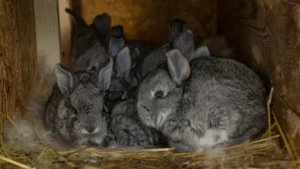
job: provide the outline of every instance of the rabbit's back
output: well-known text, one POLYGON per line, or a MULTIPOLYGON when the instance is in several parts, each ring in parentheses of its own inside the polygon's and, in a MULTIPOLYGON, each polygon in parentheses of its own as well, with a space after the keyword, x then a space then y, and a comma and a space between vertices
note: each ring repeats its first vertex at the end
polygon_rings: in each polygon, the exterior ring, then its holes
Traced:
POLYGON ((207 58, 209 57, 195 60, 191 64, 191 76, 185 87, 185 92, 183 100, 183 108, 186 118, 191 120, 191 125, 203 131, 212 128, 222 128, 226 129, 229 139, 229 144, 236 144, 252 137, 267 126, 267 115, 265 105, 266 97, 264 84, 256 74, 246 66, 234 60, 219 58, 207 58))
POLYGON ((188 82, 189 88, 197 91, 198 92, 190 91, 197 94, 201 97, 202 93, 211 92, 218 90, 219 92, 215 92, 216 97, 220 92, 229 97, 234 97, 230 99, 247 97, 248 100, 254 100, 253 96, 260 101, 264 100, 266 96, 266 90, 264 84, 257 74, 245 65, 239 62, 230 59, 216 58, 211 57, 211 58, 205 57, 207 58, 201 58, 196 60, 191 63, 191 77, 188 82))

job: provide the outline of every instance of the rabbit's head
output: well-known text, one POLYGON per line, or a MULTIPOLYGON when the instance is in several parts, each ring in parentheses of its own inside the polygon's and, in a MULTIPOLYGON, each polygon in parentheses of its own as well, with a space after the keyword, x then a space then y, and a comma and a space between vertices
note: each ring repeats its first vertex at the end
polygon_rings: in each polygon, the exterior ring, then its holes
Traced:
POLYGON ((94 45, 95 46, 104 46, 103 42, 103 38, 102 35, 105 34, 110 27, 110 18, 111 17, 106 14, 104 14, 96 16, 92 24, 88 25, 82 17, 77 13, 68 8, 66 8, 66 12, 70 14, 74 19, 76 24, 76 28, 74 38, 74 40, 72 44, 72 49, 71 53, 72 59, 72 64, 74 64, 80 60, 79 63, 82 63, 82 56, 83 58, 88 57, 85 55, 91 55, 91 52, 95 53, 94 45))
POLYGON ((128 46, 124 47, 124 41, 120 40, 124 38, 115 39, 117 38, 111 38, 109 45, 110 56, 114 58, 115 62, 114 67, 114 72, 111 80, 111 84, 108 91, 108 95, 107 96, 109 101, 115 101, 122 98, 122 96, 124 97, 126 93, 126 91, 130 90, 131 88, 137 85, 137 81, 134 77, 132 71, 132 60, 130 50, 128 46))
POLYGON ((108 35, 110 31, 111 25, 111 16, 106 13, 102 13, 104 14, 98 15, 96 16, 93 21, 91 25, 92 28, 97 31, 98 35, 100 36, 103 41, 108 35))
POLYGON ((138 73, 139 73, 140 80, 144 78, 148 74, 156 69, 161 66, 161 65, 166 63, 166 58, 165 53, 172 48, 170 46, 169 44, 165 44, 160 47, 151 51, 144 59, 138 73))
POLYGON ((63 96, 63 98, 58 107, 59 118, 61 119, 64 115, 67 120, 67 124, 61 124, 67 127, 60 129, 60 134, 63 135, 70 135, 70 136, 76 144, 90 146, 96 146, 101 145, 104 139, 108 133, 108 120, 103 111, 103 107, 104 97, 105 92, 109 87, 111 78, 113 61, 110 58, 105 64, 105 66, 99 67, 95 72, 89 79, 85 81, 81 81, 72 73, 58 64, 56 65, 55 70, 56 77, 57 81, 57 85, 59 89, 63 96))
POLYGON ((192 31, 186 30, 180 34, 180 36, 175 39, 174 46, 175 49, 173 49, 165 53, 164 54, 166 61, 167 69, 157 68, 149 74, 144 79, 139 86, 138 91, 138 101, 137 105, 138 113, 141 119, 146 125, 157 128, 160 128, 163 124, 168 115, 173 112, 177 109, 183 96, 183 84, 189 77, 191 72, 189 62, 190 61, 199 57, 209 56, 209 52, 207 47, 203 46, 194 51, 194 41, 192 31))
POLYGON ((190 73, 190 69, 188 61, 176 48, 166 53, 168 70, 159 68, 152 72, 143 80, 138 89, 138 98, 137 107, 139 116, 142 122, 148 126, 153 127, 158 129, 162 126, 168 115, 173 112, 177 109, 183 96, 183 90, 182 83, 189 77, 190 73))
POLYGON ((77 61, 73 64, 71 70, 74 72, 80 72, 80 79, 84 78, 82 77, 88 78, 97 71, 100 67, 108 58, 107 54, 106 54, 104 46, 100 45, 102 44, 97 43, 86 51, 83 55, 79 57, 77 61))

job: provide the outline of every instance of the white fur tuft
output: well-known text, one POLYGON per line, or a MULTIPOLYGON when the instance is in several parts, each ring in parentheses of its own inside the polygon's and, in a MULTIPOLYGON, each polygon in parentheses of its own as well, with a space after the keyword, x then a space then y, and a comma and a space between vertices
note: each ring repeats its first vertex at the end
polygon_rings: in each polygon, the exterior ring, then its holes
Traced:
MULTIPOLYGON (((39 70, 39 74, 38 83, 33 86, 31 93, 31 99, 28 103, 28 110, 25 114, 11 117, 11 123, 5 126, 4 133, 4 147, 14 150, 22 150, 28 152, 34 151, 35 152, 39 152, 43 150, 45 146, 50 144, 54 148, 58 147, 49 135, 49 133, 44 127, 42 118, 45 105, 48 98, 52 91, 53 86, 56 81, 53 71, 39 70)), ((12 113, 10 114, 16 114, 12 113)), ((16 113, 17 114, 21 113, 16 113)))
POLYGON ((198 153, 199 152, 203 151, 203 147, 205 149, 208 149, 215 146, 216 145, 224 142, 228 140, 228 135, 227 131, 223 130, 212 129, 208 129, 207 131, 206 129, 204 136, 200 138, 199 143, 198 153))

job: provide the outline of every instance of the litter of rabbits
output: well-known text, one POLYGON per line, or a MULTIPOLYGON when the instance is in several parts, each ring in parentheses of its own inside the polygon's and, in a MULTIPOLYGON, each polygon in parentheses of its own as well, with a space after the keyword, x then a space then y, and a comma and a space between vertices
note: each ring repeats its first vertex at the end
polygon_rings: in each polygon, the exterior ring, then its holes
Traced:
MULTIPOLYGON (((28 96, 28 102, 26 111, 17 109, 8 109, 9 95, 4 85, 4 95, 0 99, 4 104, 6 124, 0 124, 3 129, 0 138, 1 143, 0 168, 22 168, 27 169, 44 168, 54 169, 58 168, 83 169, 114 168, 214 168, 246 168, 251 169, 276 168, 300 168, 300 157, 291 138, 284 133, 271 107, 273 92, 273 87, 269 94, 266 105, 261 101, 266 93, 260 80, 246 66, 242 66, 232 60, 224 60, 210 57, 210 52, 225 57, 232 56, 234 49, 229 49, 224 38, 220 45, 212 46, 218 38, 205 42, 205 46, 195 49, 192 30, 182 30, 182 22, 178 19, 172 20, 167 41, 155 49, 151 49, 141 43, 130 41, 124 38, 122 27, 114 27, 116 32, 108 33, 107 28, 111 29, 109 15, 103 14, 95 18, 95 22, 91 25, 84 24, 78 25, 88 31, 84 39, 78 35, 79 42, 73 50, 74 63, 72 68, 68 69, 57 63, 53 72, 41 71, 32 88, 32 95, 28 96), (240 144, 263 128, 264 134, 257 139, 240 144), (145 82, 143 88, 136 93, 135 87, 139 87, 141 81, 145 82), (168 138, 160 140, 159 130, 168 138), (132 97, 138 100, 136 106, 131 101, 132 97), (150 98, 156 103, 144 101, 150 98), (117 102, 126 98, 128 102, 117 102), (116 33, 118 37, 108 37, 116 33), (175 104, 171 109, 168 103, 175 104), (191 152, 177 152, 179 151, 192 150, 191 152), (221 53, 209 51, 215 49, 221 53), (172 148, 154 148, 159 146, 172 148), (90 31, 95 28, 100 32, 90 31), (164 145, 167 139, 169 146, 164 145), (194 92, 197 87, 202 89, 194 92), (108 121, 107 114, 111 115, 108 121), (166 97, 170 102, 164 101, 166 97), (81 45, 85 48, 80 50, 81 45)), ((77 23, 83 22, 77 17, 77 23)))
MULTIPOLYGON (((3 155, 0 156, 1 162, 0 164, 1 168, 22 168, 26 169, 37 168, 49 168, 53 169, 64 168, 68 168, 72 169, 79 168, 85 169, 120 168, 187 168, 246 168, 250 169, 279 168, 296 168, 300 166, 300 159, 293 145, 293 142, 284 135, 271 109, 268 109, 269 118, 273 122, 270 123, 267 131, 260 139, 240 145, 233 146, 222 149, 213 149, 203 153, 174 153, 172 148, 137 149, 135 148, 107 148, 99 149, 82 147, 81 149, 67 150, 55 149, 53 144, 51 145, 51 141, 45 142, 46 139, 37 141, 33 138, 27 138, 18 143, 13 141, 20 140, 19 138, 12 138, 6 141, 2 137, 2 150, 3 155)), ((12 132, 16 135, 21 135, 15 127, 24 127, 20 129, 24 135, 29 134, 26 136, 34 137, 33 131, 40 132, 40 128, 29 129, 25 129, 26 126, 30 128, 27 124, 23 125, 11 118, 11 124, 6 133, 12 132)), ((33 98, 36 100, 42 100, 41 96, 46 94, 39 91, 48 91, 43 88, 47 82, 44 77, 36 88, 38 89, 33 98)), ((36 121, 27 121, 21 118, 22 123, 30 123, 40 124, 36 121)), ((270 108, 271 99, 273 90, 271 90, 267 106, 270 108)), ((31 102, 32 108, 38 109, 37 105, 31 102)), ((33 110, 29 108, 28 110, 32 112, 33 110)))

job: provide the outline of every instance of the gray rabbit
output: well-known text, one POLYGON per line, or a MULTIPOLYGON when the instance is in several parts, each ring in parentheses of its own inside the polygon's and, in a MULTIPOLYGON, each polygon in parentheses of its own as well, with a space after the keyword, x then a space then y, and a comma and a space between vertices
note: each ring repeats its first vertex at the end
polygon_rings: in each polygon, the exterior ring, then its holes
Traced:
POLYGON ((139 83, 142 76, 152 70, 157 66, 166 61, 165 52, 171 49, 171 46, 175 40, 181 33, 184 21, 177 19, 173 19, 170 24, 170 29, 168 38, 168 42, 167 42, 159 48, 154 50, 150 53, 151 48, 147 45, 138 41, 131 41, 125 40, 125 36, 123 32, 123 27, 119 25, 111 29, 111 34, 113 34, 117 37, 111 37, 108 48, 109 54, 114 57, 115 56, 114 74, 112 78, 112 82, 110 87, 108 93, 105 105, 110 109, 113 107, 115 102, 129 97, 136 97, 136 88, 139 83), (121 50, 124 44, 125 41, 125 47, 121 50))
POLYGON ((79 79, 84 80, 90 77, 90 75, 95 73, 95 72, 99 67, 101 65, 109 58, 105 50, 105 46, 103 43, 103 39, 106 35, 110 28, 110 16, 105 13, 101 15, 96 16, 92 24, 88 26, 85 21, 76 13, 70 9, 66 8, 66 12, 73 16, 76 22, 76 32, 73 45, 72 52, 72 63, 71 72, 81 72, 79 79))
MULTIPOLYGON (((197 56, 196 51, 192 52, 193 46, 185 46, 181 43, 177 44, 178 49, 174 49, 166 53, 167 61, 167 68, 158 68, 147 76, 139 86, 137 108, 140 119, 147 126, 156 128, 160 131, 168 138, 170 146, 175 148, 179 152, 195 152, 203 151, 218 146, 228 146, 238 144, 255 137, 267 127, 267 114, 265 105, 266 99, 266 92, 264 84, 258 76, 250 69, 245 65, 234 60, 209 56, 197 56), (190 58, 186 58, 182 53, 186 53, 190 57, 195 57, 189 62, 190 58)), ((186 31, 182 34, 191 34, 191 31, 186 31)), ((183 35, 186 37, 192 37, 188 35, 183 35)))
POLYGON ((118 25, 111 28, 111 38, 122 39, 124 40, 125 44, 125 46, 129 47, 130 51, 131 59, 131 68, 133 69, 142 63, 143 58, 147 56, 150 51, 152 50, 150 46, 145 43, 142 42, 137 40, 127 40, 124 34, 123 26, 122 25, 118 25))
MULTIPOLYGON (((105 100, 105 104, 107 108, 111 110, 111 109, 116 101, 126 99, 128 95, 127 96, 127 92, 137 87, 138 83, 136 76, 136 66, 139 62, 139 58, 142 58, 147 49, 147 45, 136 41, 135 42, 131 41, 126 41, 124 38, 124 34, 118 30, 116 30, 117 32, 112 34, 117 35, 117 37, 111 37, 109 42, 107 51, 108 51, 109 56, 114 58, 114 72, 112 78, 110 87, 108 91, 107 97, 105 100), (140 51, 144 52, 143 54, 140 51), (128 43, 130 44, 125 44, 128 43)), ((122 28, 120 25, 118 28, 122 28)), ((114 31, 113 27, 111 31, 114 31)))
POLYGON ((123 47, 117 54, 114 59, 115 61, 114 68, 114 72, 111 80, 111 84, 108 90, 107 96, 105 100, 105 104, 108 109, 111 110, 114 105, 118 100, 122 100, 127 98, 127 92, 130 91, 137 86, 137 80, 134 75, 134 73, 132 70, 131 65, 132 61, 129 48, 127 47, 123 47))
POLYGON ((68 147, 75 147, 79 145, 94 146, 99 146, 103 145, 108 134, 108 130, 109 116, 102 111, 103 109, 104 95, 110 84, 112 71, 113 60, 109 59, 95 71, 87 81, 80 81, 76 72, 75 74, 58 63, 55 67, 55 74, 57 82, 53 89, 53 91, 47 102, 44 113, 44 122, 46 130, 50 130, 55 140, 63 146, 68 147))
POLYGON ((111 124, 110 128, 115 138, 117 145, 124 147, 129 147, 154 148, 163 148, 168 146, 166 138, 164 138, 162 134, 155 129, 145 126, 140 120, 137 113, 136 108, 136 104, 135 100, 130 99, 132 100, 122 101, 115 105, 116 106, 112 109, 111 120, 111 124))
POLYGON ((177 18, 176 18, 172 20, 169 26, 168 40, 164 44, 153 50, 144 58, 141 65, 138 69, 138 77, 140 81, 143 77, 144 77, 150 72, 154 70, 162 64, 164 64, 166 61, 165 53, 173 48, 173 44, 176 38, 179 36, 183 29, 183 25, 186 23, 184 21, 177 18))
MULTIPOLYGON (((100 46, 104 48, 104 38, 109 30, 111 25, 110 20, 111 20, 110 16, 105 13, 101 15, 96 16, 94 19, 93 23, 89 26, 83 19, 83 18, 69 8, 66 8, 66 12, 73 16, 75 20, 76 24, 76 29, 74 39, 73 41, 71 54, 72 58, 72 64, 74 64, 78 59, 84 55, 88 55, 90 54, 85 54, 87 50, 95 46, 100 46)), ((98 54, 102 54, 104 53, 100 53, 98 54)))
POLYGON ((82 72, 79 78, 81 80, 87 79, 92 74, 104 63, 104 61, 108 59, 107 53, 105 50, 105 43, 104 41, 110 29, 111 23, 111 19, 109 15, 105 13, 101 15, 96 16, 93 21, 92 25, 87 25, 85 21, 76 13, 70 9, 66 8, 66 12, 73 16, 76 22, 76 32, 73 43, 71 57, 72 55, 72 63, 71 72, 82 72))

